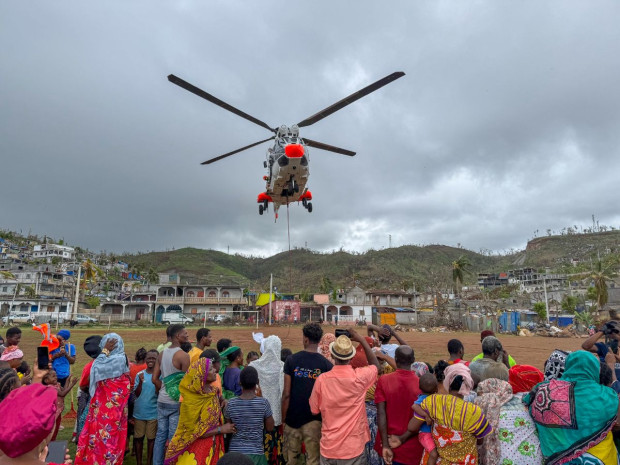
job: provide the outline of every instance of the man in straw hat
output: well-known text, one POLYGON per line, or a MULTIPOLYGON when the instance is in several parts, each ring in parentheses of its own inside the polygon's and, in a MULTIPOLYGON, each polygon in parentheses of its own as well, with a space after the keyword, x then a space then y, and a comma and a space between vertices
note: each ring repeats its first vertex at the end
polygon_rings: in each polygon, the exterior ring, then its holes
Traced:
POLYGON ((322 415, 322 423, 320 448, 321 456, 320 461, 321 465, 366 465, 365 444, 370 440, 370 436, 365 407, 365 392, 376 382, 380 368, 379 362, 366 340, 351 328, 348 336, 342 335, 329 345, 330 352, 335 364, 332 370, 319 376, 315 383, 309 402, 312 413, 322 415), (363 348, 369 363, 368 366, 355 369, 349 365, 356 352, 351 341, 358 342, 363 348))

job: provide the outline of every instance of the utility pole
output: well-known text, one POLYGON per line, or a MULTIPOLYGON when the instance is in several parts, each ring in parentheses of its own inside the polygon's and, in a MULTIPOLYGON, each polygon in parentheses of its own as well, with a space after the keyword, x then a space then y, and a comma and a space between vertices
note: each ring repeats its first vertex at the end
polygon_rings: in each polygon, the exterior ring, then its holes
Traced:
POLYGON ((544 277, 543 275, 543 284, 545 301, 545 305, 547 321, 547 324, 550 324, 549 312, 548 303, 547 293, 546 284, 546 273, 544 277))
POLYGON ((71 319, 73 320, 77 310, 79 295, 79 289, 81 274, 81 265, 79 265, 76 280, 76 285, 74 301, 74 306, 73 304, 71 319))
POLYGON ((270 279, 269 298, 269 320, 268 325, 271 326, 272 322, 272 296, 273 280, 273 276, 274 275, 270 274, 270 279))
POLYGON ((392 241, 391 234, 389 234, 389 248, 391 248, 392 241))

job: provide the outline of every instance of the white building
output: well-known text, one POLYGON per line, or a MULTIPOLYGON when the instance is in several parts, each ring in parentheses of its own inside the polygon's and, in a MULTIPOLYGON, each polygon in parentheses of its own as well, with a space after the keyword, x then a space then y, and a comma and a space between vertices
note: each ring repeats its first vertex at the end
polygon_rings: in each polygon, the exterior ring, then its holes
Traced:
POLYGON ((64 261, 70 261, 75 260, 75 249, 67 246, 55 244, 43 244, 39 245, 35 245, 33 251, 33 259, 41 259, 45 260, 51 264, 52 258, 57 257, 64 261))

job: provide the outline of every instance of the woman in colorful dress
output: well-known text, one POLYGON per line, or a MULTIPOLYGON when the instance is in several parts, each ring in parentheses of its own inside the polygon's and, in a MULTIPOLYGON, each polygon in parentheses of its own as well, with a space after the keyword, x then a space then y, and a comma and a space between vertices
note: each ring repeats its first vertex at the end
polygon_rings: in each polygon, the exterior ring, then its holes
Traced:
POLYGON ((179 387, 182 398, 178 426, 166 452, 165 465, 215 465, 224 453, 224 434, 234 433, 234 424, 223 424, 223 417, 221 407, 221 397, 217 388, 211 385, 216 379, 217 373, 211 359, 202 356, 198 360, 191 364, 179 387))
MULTIPOLYGON (((492 432, 492 428, 480 407, 470 402, 464 402, 463 397, 470 393, 473 386, 473 380, 468 368, 463 364, 454 364, 445 369, 444 387, 448 394, 435 394, 428 397, 420 404, 424 417, 416 412, 410 422, 408 429, 410 433, 416 433, 425 421, 427 415, 432 421, 432 433, 439 457, 436 463, 442 465, 478 465, 477 441, 492 432)), ((425 450, 421 464, 427 465, 429 453, 425 450)))
MULTIPOLYGON (((529 465, 542 464, 542 456, 536 429, 527 409, 522 402, 521 396, 513 394, 513 389, 508 382, 495 378, 490 378, 480 382, 477 389, 478 393, 475 404, 481 407, 488 421, 493 428, 493 432, 487 435, 478 449, 479 453, 479 463, 483 465, 529 465)), ((541 379, 543 374, 539 371, 541 379)))
POLYGON ((100 345, 102 352, 93 362, 90 373, 90 383, 89 392, 91 397, 86 422, 79 437, 75 461, 75 465, 96 464, 104 464, 109 465, 122 464, 125 450, 127 431, 127 415, 125 409, 127 405, 130 393, 130 382, 128 361, 124 351, 124 344, 122 339, 117 333, 109 333, 102 338, 100 345))
POLYGON ((318 345, 318 352, 322 354, 326 358, 334 365, 334 361, 332 357, 330 352, 329 347, 332 342, 335 342, 336 338, 333 333, 325 333, 322 337, 318 345))
POLYGON ((599 384, 600 362, 594 354, 581 350, 568 354, 561 379, 552 379, 539 384, 522 399, 529 407, 529 411, 538 431, 542 453, 546 464, 551 465, 569 464, 608 465, 618 465, 618 455, 613 439, 611 431, 617 420, 619 403, 617 395, 613 389, 599 384))
POLYGON ((273 431, 266 431, 264 436, 265 454, 270 465, 278 465, 284 463, 284 457, 282 451, 283 425, 281 414, 281 406, 284 383, 283 363, 280 358, 282 344, 279 337, 273 335, 264 339, 261 344, 262 355, 259 359, 252 362, 248 365, 257 369, 262 396, 269 402, 273 414, 273 418, 275 427, 273 431))

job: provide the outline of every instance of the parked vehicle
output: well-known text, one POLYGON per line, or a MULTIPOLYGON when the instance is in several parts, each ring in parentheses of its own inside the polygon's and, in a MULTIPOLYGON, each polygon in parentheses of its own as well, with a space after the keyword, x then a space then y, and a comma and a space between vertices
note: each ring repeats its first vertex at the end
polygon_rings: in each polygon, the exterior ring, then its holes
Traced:
POLYGON ((41 312, 33 315, 33 324, 52 323, 56 323, 57 320, 59 324, 64 324, 66 319, 64 314, 41 312))
POLYGON ((99 323, 97 319, 84 314, 76 314, 73 320, 78 324, 82 323, 83 324, 94 324, 99 323))
POLYGON ((12 325, 17 324, 33 324, 34 318, 30 313, 26 312, 15 312, 17 313, 12 313, 2 318, 3 325, 4 324, 12 325))
POLYGON ((194 322, 194 319, 187 316, 179 312, 166 312, 162 314, 162 323, 167 325, 174 324, 190 324, 194 322))

